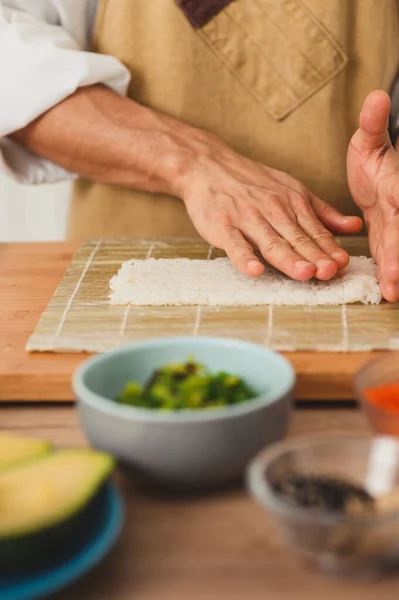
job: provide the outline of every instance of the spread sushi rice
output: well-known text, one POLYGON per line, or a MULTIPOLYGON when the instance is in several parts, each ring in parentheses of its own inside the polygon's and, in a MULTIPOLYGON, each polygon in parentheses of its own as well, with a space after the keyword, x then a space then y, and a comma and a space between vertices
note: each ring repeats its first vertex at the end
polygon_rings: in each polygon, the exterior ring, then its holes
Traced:
POLYGON ((376 267, 371 259, 364 257, 352 257, 349 265, 329 281, 312 280, 303 282, 293 280, 267 265, 264 274, 258 278, 252 278, 239 273, 233 266, 228 258, 220 258, 213 260, 163 259, 132 260, 123 263, 119 271, 110 281, 110 303, 118 305, 153 306, 187 306, 192 305, 215 306, 250 306, 273 305, 302 306, 331 305, 340 305, 352 303, 377 304, 381 301, 381 295, 376 276, 376 267))

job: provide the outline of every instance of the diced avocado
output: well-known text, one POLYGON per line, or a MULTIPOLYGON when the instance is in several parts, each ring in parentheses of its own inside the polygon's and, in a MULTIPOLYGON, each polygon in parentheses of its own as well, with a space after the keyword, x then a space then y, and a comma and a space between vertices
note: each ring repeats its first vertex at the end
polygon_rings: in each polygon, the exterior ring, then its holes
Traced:
POLYGON ((45 440, 24 437, 0 433, 0 471, 13 466, 18 463, 34 459, 49 453, 51 450, 51 445, 45 440))
POLYGON ((49 561, 61 560, 66 548, 80 539, 89 528, 96 530, 96 524, 89 509, 102 486, 113 470, 114 464, 113 458, 107 454, 87 449, 80 450, 62 450, 0 473, 0 572, 34 569, 49 561))

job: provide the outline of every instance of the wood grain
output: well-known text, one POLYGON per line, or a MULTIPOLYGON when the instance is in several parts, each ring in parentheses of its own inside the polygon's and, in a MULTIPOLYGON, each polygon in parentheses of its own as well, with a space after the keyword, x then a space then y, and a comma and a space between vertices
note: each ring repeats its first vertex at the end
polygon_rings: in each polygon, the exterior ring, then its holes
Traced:
MULTIPOLYGON (((285 546, 275 528, 271 517, 255 504, 243 489, 236 488, 205 496, 172 495, 147 486, 130 475, 119 473, 116 481, 123 492, 126 508, 126 523, 121 539, 111 554, 98 568, 68 589, 54 596, 54 600, 132 600, 320 600, 376 600, 391 600, 397 596, 398 578, 390 578, 377 582, 342 581, 328 578, 305 569, 285 546)), ((69 406, 4 406, 0 408, 0 421, 3 429, 47 438, 60 447, 73 446, 87 443, 78 425, 76 412, 69 406)), ((363 413, 353 409, 304 409, 298 409, 294 412, 290 435, 305 435, 310 433, 361 432, 368 430, 363 413)))
MULTIPOLYGON (((0 244, 0 333, 0 401, 69 401, 73 399, 70 382, 72 373, 86 356, 79 354, 28 354, 25 350, 25 344, 33 332, 41 314, 45 309, 70 262, 77 245, 72 243, 46 243, 42 244, 0 244)), ((357 369, 372 356, 368 353, 337 354, 306 352, 286 354, 298 373, 297 397, 304 399, 353 399, 352 378, 357 369)))
POLYGON ((25 350, 25 345, 65 271, 77 246, 73 243, 27 244, 0 244, 0 253, 0 400, 72 400, 70 384, 71 374, 81 361, 83 356, 71 355, 28 355, 25 350))

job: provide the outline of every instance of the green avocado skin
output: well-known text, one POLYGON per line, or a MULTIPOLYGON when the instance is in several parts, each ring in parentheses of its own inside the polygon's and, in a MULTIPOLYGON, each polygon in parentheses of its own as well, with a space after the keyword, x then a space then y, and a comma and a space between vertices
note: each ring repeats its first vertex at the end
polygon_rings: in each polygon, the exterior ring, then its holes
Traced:
POLYGON ((53 526, 36 533, 14 537, 0 537, 0 575, 5 576, 26 573, 62 564, 67 557, 76 552, 82 547, 83 542, 96 532, 103 517, 101 510, 104 505, 102 501, 105 491, 103 485, 80 511, 63 521, 53 526))

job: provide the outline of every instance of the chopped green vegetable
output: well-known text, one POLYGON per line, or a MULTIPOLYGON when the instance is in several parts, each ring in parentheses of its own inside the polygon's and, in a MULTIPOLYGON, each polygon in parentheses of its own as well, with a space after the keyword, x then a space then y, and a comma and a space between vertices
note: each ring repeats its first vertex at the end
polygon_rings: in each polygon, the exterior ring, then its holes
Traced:
POLYGON ((170 364, 154 372, 148 382, 143 387, 135 382, 128 382, 120 395, 115 399, 118 403, 146 408, 164 410, 199 409, 220 407, 240 403, 255 397, 257 393, 248 386, 245 382, 235 375, 223 372, 213 374, 206 370, 204 366, 190 360, 185 363, 170 364))

